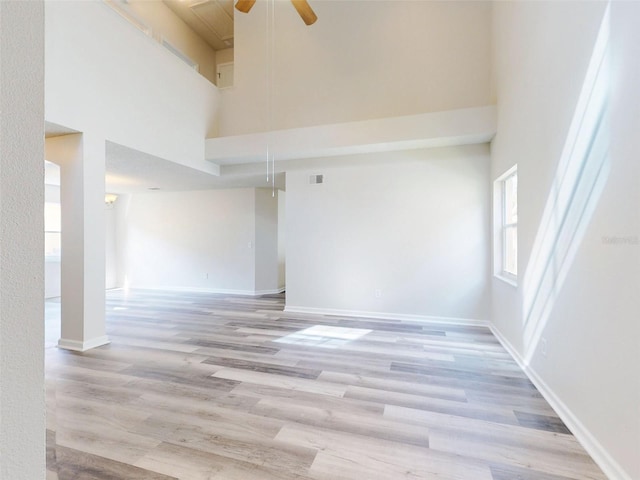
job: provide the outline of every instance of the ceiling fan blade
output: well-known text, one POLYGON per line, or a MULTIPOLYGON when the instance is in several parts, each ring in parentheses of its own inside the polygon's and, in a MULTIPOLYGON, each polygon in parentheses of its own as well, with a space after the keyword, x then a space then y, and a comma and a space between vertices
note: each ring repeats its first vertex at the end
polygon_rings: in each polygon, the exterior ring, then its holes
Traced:
POLYGON ((291 0, 291 2, 303 20, 306 25, 311 25, 317 21, 317 17, 313 10, 306 0, 291 0))
POLYGON ((244 13, 248 13, 256 2, 256 0, 238 0, 235 5, 235 8, 239 11, 244 13))

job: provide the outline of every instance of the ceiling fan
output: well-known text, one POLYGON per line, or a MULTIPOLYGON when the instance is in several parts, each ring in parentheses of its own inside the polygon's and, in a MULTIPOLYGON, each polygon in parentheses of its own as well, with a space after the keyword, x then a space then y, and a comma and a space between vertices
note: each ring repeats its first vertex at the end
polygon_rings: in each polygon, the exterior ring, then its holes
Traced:
MULTIPOLYGON (((313 10, 306 0, 291 0, 291 2, 306 25, 311 25, 317 21, 317 17, 313 10)), ((256 0, 237 0, 235 7, 239 12, 248 13, 256 2, 256 0)))

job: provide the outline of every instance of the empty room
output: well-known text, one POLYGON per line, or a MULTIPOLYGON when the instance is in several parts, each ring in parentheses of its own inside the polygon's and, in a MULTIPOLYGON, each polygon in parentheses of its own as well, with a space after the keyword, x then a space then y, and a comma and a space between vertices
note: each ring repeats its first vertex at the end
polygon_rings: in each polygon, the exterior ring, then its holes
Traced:
POLYGON ((277 480, 445 479, 450 480, 630 480, 640 478, 640 113, 640 3, 631 1, 229 0, 0 1, 0 479, 5 480, 277 480))

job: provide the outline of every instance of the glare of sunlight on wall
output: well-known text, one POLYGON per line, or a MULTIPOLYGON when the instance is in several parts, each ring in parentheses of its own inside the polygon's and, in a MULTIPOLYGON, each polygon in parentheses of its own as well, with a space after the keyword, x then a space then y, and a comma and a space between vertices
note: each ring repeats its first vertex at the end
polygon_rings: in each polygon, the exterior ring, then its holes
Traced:
POLYGON ((524 361, 529 364, 563 283, 576 254, 605 184, 609 173, 609 121, 607 113, 609 81, 609 7, 607 7, 600 28, 555 176, 533 247, 530 259, 523 281, 524 361))

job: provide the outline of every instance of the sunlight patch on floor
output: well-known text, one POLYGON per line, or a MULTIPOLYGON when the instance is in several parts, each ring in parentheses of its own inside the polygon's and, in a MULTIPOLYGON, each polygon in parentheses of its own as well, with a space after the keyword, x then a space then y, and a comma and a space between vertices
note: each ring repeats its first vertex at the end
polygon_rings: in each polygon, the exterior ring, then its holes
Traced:
POLYGON ((360 338, 373 331, 372 330, 320 325, 315 326, 302 330, 275 340, 276 343, 297 344, 322 347, 327 348, 337 348, 360 338))

